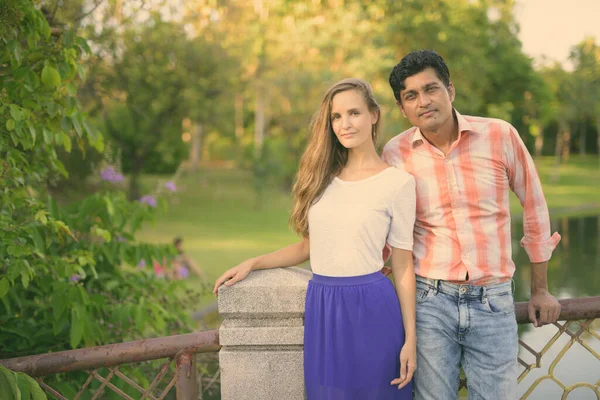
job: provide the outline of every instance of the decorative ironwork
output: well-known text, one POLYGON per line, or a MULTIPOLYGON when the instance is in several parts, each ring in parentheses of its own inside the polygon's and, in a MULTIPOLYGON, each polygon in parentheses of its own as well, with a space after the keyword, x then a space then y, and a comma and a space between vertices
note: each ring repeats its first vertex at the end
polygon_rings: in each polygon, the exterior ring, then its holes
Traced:
POLYGON ((218 363, 216 355, 220 347, 218 343, 218 330, 209 331, 116 344, 5 360, 0 362, 10 369, 27 373, 35 377, 50 399, 63 400, 94 400, 112 398, 132 400, 160 400, 174 398, 175 391, 179 400, 196 400, 206 394, 212 395, 218 391, 219 375, 218 363), (197 357, 203 360, 202 364, 197 364, 197 357))
POLYGON ((539 352, 538 352, 521 340, 519 341, 522 353, 533 355, 535 361, 531 363, 525 362, 521 353, 518 361, 524 368, 519 377, 517 382, 521 383, 533 370, 542 368, 542 359, 549 354, 551 349, 557 348, 558 353, 553 359, 549 360, 548 369, 546 374, 536 379, 529 387, 522 396, 521 399, 527 399, 543 381, 552 381, 563 390, 562 399, 569 399, 571 394, 578 388, 588 388, 593 391, 600 400, 600 353, 593 348, 591 344, 592 340, 597 340, 600 346, 600 335, 595 328, 594 323, 597 319, 589 319, 580 321, 569 321, 555 323, 554 326, 559 329, 539 352), (577 343, 594 357, 598 361, 596 369, 596 381, 592 382, 580 382, 568 385, 561 380, 555 372, 558 365, 575 343, 577 343), (569 337, 568 343, 564 344, 558 343, 560 338, 565 335, 569 337))
MULTIPOLYGON (((59 400, 93 400, 116 396, 123 399, 158 400, 173 398, 173 392, 177 391, 177 399, 196 400, 206 395, 217 398, 219 389, 219 373, 217 353, 219 349, 217 330, 188 334, 54 353, 44 354, 0 361, 3 365, 15 371, 21 371, 34 376, 49 396, 59 400), (79 390, 69 398, 57 388, 57 378, 68 373, 83 373, 87 373, 87 378, 78 377, 80 384, 79 390), (146 361, 144 377, 154 376, 144 384, 128 376, 124 369, 133 369, 131 365, 146 361), (156 371, 157 367, 160 371, 155 375, 145 370, 156 371)), ((563 392, 561 399, 575 399, 578 389, 590 389, 600 400, 600 296, 587 298, 560 300, 562 310, 558 322, 553 324, 557 329, 541 350, 537 351, 520 339, 519 363, 523 369, 518 379, 520 387, 529 378, 533 380, 520 399, 528 399, 546 381, 554 382, 563 392), (557 367, 567 354, 576 344, 593 356, 599 362, 591 381, 567 384, 556 373, 557 367), (545 364, 549 366, 546 374, 535 378, 533 372, 540 372, 545 364)), ((517 323, 528 324, 527 303, 516 303, 515 308, 517 323)), ((463 378, 461 385, 463 394, 466 383, 463 378)))
MULTIPOLYGON (((550 381, 556 384, 559 390, 563 391, 561 399, 566 400, 575 399, 577 388, 588 388, 600 399, 600 296, 584 298, 559 300, 562 308, 558 323, 552 324, 558 329, 539 352, 519 338, 520 350, 518 360, 519 364, 523 369, 518 378, 520 389, 523 384, 527 384, 526 379, 529 375, 542 370, 544 365, 548 365, 547 373, 534 379, 530 385, 521 396, 521 400, 527 400, 543 382, 550 381), (595 369, 596 373, 592 382, 580 382, 567 385, 556 375, 556 367, 575 343, 577 343, 598 361, 598 365, 595 369), (597 339, 596 347, 597 351, 591 343, 597 339), (566 337, 570 339, 565 343, 560 342, 566 337), (531 357, 533 361, 527 362, 531 357), (554 356, 553 352, 558 352, 554 356)), ((530 324, 527 308, 528 303, 515 303, 516 318, 519 325, 530 324)), ((461 398, 466 398, 466 380, 463 375, 460 382, 461 398)), ((548 329, 544 327, 535 329, 548 329)))

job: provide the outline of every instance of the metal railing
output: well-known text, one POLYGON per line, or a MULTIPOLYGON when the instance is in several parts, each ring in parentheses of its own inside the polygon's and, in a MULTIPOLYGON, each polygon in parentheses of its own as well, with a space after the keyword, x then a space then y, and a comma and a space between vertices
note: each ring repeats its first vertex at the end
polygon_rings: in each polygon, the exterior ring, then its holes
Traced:
MULTIPOLYGON (((543 368, 542 360, 549 357, 551 352, 557 353, 553 358, 544 360, 544 364, 548 366, 547 372, 533 381, 520 399, 527 399, 543 382, 550 381, 563 390, 561 399, 573 399, 582 398, 573 391, 582 388, 589 388, 600 400, 600 323, 600 296, 594 297, 560 300, 562 308, 558 323, 552 324, 558 329, 546 343, 540 351, 536 351, 530 345, 519 339, 520 347, 519 362, 524 368, 518 379, 520 385, 532 371, 543 368), (580 382, 569 384, 564 383, 557 373, 557 365, 564 359, 566 354, 575 344, 579 345, 593 356, 597 362, 595 369, 596 373, 592 375, 593 382, 580 382), (529 362, 524 361, 525 354, 534 356, 534 362, 529 362), (560 339, 564 337, 568 339, 565 343, 561 343, 560 339)), ((527 303, 516 303, 516 309, 517 323, 526 324, 530 323, 527 310, 527 303)))
MULTIPOLYGON (((199 397, 196 355, 200 353, 216 353, 220 348, 218 340, 218 330, 207 331, 86 348, 10 359, 0 361, 8 369, 18 372, 23 372, 36 378, 43 390, 49 395, 61 400, 78 400, 82 398, 102 399, 106 389, 110 389, 121 398, 131 400, 136 399, 161 400, 172 394, 173 386, 175 388, 177 400, 197 400, 199 397), (45 377, 56 374, 76 371, 85 371, 89 376, 75 394, 69 397, 44 381, 45 377), (118 369, 129 364, 164 359, 157 373, 146 388, 118 369), (134 398, 125 391, 136 393, 134 398), (119 384, 110 380, 119 379, 119 384), (123 390, 124 385, 130 390, 123 390)), ((209 385, 218 378, 218 368, 216 374, 209 378, 209 385)))
MULTIPOLYGON (((175 386, 177 400, 197 400, 202 394, 198 389, 200 381, 197 376, 196 355, 202 353, 216 353, 220 348, 217 329, 187 334, 52 353, 2 360, 1 364, 14 371, 23 372, 35 377, 47 394, 61 400, 80 400, 86 391, 92 400, 101 399, 106 389, 110 389, 122 398, 130 400, 135 398, 110 381, 117 378, 136 391, 136 399, 160 400, 172 395, 172 390, 175 386), (89 376, 77 393, 70 398, 45 382, 44 378, 61 372, 85 371, 89 376), (158 373, 145 388, 118 369, 132 363, 165 359, 158 373), (94 381, 97 387, 91 387, 94 381), (173 376, 167 376, 170 371, 173 376)), ((600 296, 594 297, 560 300, 562 308, 558 323, 553 324, 558 330, 539 352, 520 339, 521 350, 518 361, 524 369, 517 380, 521 383, 534 370, 541 369, 543 364, 548 366, 548 372, 534 380, 520 399, 527 399, 543 381, 552 381, 563 390, 562 399, 567 399, 574 390, 584 387, 593 391, 600 400, 600 353, 600 336, 594 323, 600 321, 600 296), (597 376, 593 382, 582 382, 566 385, 555 373, 556 366, 576 342, 598 361, 597 376), (552 360, 545 359, 552 349, 558 352, 552 360), (534 362, 526 362, 522 355, 534 356, 534 362), (560 343, 559 338, 568 337, 567 343, 560 343), (590 342, 598 340, 594 346, 590 342)), ((515 303, 516 320, 520 324, 529 324, 527 303, 515 303)), ((209 385, 217 381, 219 372, 217 367, 216 372, 205 377, 209 385)), ((463 379, 461 386, 467 384, 463 379)))

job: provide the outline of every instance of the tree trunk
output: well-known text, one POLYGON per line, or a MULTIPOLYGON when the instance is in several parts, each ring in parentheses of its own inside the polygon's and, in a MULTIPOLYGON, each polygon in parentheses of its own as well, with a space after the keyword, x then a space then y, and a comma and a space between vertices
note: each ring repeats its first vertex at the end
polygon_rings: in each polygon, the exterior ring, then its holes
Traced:
POLYGON ((585 156, 586 152, 586 120, 584 119, 580 122, 579 131, 579 153, 581 156, 585 156))
POLYGON ((543 132, 540 132, 535 138, 534 156, 537 160, 542 154, 543 144, 544 143, 543 132))
POLYGON ((198 168, 199 162, 201 158, 201 144, 203 128, 201 123, 197 123, 193 128, 192 132, 190 152, 189 154, 190 170, 195 172, 198 168))
POLYGON ((235 98, 235 135, 239 142, 243 136, 244 132, 243 104, 243 97, 241 94, 237 94, 235 98))
POLYGON ((559 129, 556 140, 555 151, 555 160, 553 168, 552 177, 551 182, 555 183, 559 180, 559 168, 564 154, 565 140, 568 133, 568 125, 563 121, 559 121, 559 129))
POLYGON ((570 155, 571 141, 571 132, 572 131, 568 130, 564 132, 563 146, 562 153, 562 161, 568 161, 570 155))
POLYGON ((129 185, 129 199, 132 201, 137 200, 141 197, 140 182, 139 184, 142 169, 143 167, 144 161, 142 157, 136 154, 134 157, 131 174, 129 185))
POLYGON ((597 139, 597 148, 598 152, 597 156, 599 164, 599 169, 600 167, 600 115, 598 115, 596 121, 597 139))
POLYGON ((256 92, 255 115, 255 130, 254 135, 255 151, 255 155, 257 159, 261 156, 263 147, 265 132, 265 94, 264 87, 259 81, 256 85, 256 92))

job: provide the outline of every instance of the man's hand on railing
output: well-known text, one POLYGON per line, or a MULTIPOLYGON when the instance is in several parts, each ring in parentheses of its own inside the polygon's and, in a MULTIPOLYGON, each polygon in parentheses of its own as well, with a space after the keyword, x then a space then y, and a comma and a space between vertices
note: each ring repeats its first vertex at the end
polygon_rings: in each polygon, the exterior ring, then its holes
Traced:
POLYGON ((556 322, 561 312, 561 306, 554 296, 552 296, 547 290, 540 290, 540 291, 533 293, 528 305, 528 312, 529 318, 535 327, 539 327, 548 324, 556 322))

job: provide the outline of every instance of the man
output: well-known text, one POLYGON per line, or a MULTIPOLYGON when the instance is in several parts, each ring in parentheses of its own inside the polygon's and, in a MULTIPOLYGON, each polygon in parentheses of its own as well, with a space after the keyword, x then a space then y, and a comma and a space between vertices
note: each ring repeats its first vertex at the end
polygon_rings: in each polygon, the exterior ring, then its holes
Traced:
POLYGON ((524 237, 521 241, 532 263, 531 298, 529 305, 529 316, 535 327, 556 321, 560 312, 560 305, 547 289, 547 262, 560 239, 558 232, 551 235, 547 206, 532 159, 514 127, 502 120, 460 115, 453 107, 455 92, 445 61, 434 51, 423 50, 410 53, 394 68, 390 76, 390 83, 400 111, 414 126, 391 140, 384 148, 383 157, 388 163, 411 173, 416 178, 417 212, 414 235, 414 263, 417 276, 417 367, 414 380, 416 400, 458 399, 460 365, 465 372, 470 399, 516 400, 518 341, 512 291, 512 278, 515 268, 511 255, 509 188, 515 192, 524 207, 524 237))

